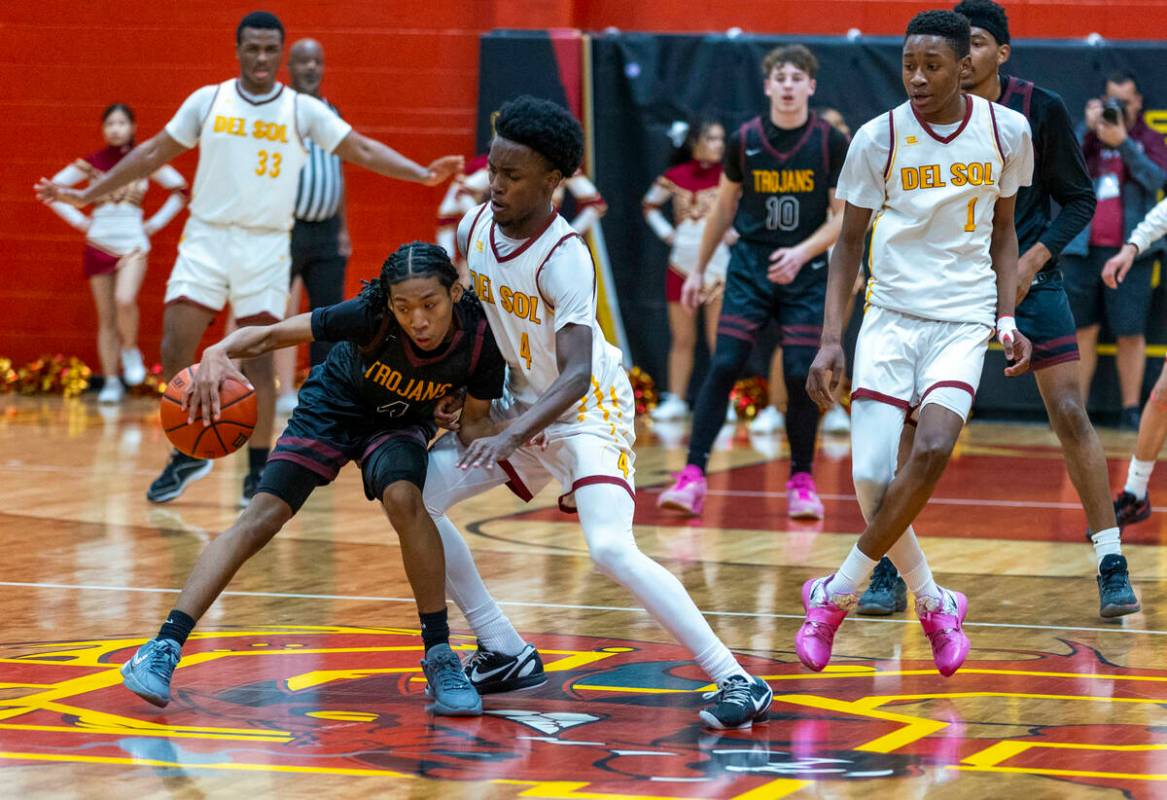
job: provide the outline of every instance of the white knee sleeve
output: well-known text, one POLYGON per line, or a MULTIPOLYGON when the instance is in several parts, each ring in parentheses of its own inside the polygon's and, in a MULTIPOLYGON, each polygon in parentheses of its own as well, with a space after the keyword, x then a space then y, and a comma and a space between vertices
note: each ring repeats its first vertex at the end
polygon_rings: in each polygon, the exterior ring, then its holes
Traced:
POLYGON ((885 492, 895 475, 900 438, 904 423, 904 411, 885 403, 868 399, 860 399, 852 403, 852 472, 857 498, 865 518, 869 520, 878 508, 885 492))

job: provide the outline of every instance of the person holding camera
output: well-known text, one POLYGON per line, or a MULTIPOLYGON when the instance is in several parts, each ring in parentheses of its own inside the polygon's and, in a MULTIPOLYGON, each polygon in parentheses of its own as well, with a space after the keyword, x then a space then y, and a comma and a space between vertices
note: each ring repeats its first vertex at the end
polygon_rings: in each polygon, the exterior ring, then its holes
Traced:
POLYGON ((1125 280, 1114 289, 1103 284, 1102 272, 1105 262, 1118 253, 1138 223, 1154 205, 1167 174, 1167 148, 1162 137, 1142 121, 1143 99, 1134 74, 1120 71, 1107 78, 1104 96, 1087 102, 1082 147, 1095 188, 1097 204, 1092 223, 1063 250, 1066 284, 1077 328, 1083 399, 1087 400, 1097 361, 1096 347, 1101 323, 1104 318, 1117 343, 1117 364, 1122 404, 1120 429, 1138 430, 1140 415, 1140 398, 1145 366, 1145 331, 1150 305, 1153 261, 1165 249, 1162 241, 1140 253, 1125 280))

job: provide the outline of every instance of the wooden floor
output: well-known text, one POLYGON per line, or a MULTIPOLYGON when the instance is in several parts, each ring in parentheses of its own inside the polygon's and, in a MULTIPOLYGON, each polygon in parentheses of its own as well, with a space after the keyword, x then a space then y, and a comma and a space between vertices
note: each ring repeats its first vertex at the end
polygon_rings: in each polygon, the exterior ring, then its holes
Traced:
MULTIPOLYGON (((91 402, 0 396, 0 620, 0 795, 7 797, 262 797, 557 798, 1002 797, 1167 797, 1167 594, 1164 514, 1128 531, 1125 548, 1145 611, 1114 624, 1098 619, 1092 550, 1083 538, 1084 520, 1050 433, 1042 427, 973 424, 918 527, 939 581, 969 594, 972 652, 963 670, 950 680, 938 676, 913 616, 848 620, 839 633, 832 666, 819 676, 806 672, 793 654, 801 582, 838 565, 860 528, 845 439, 826 438, 816 471, 827 508, 826 522, 809 526, 785 519, 783 440, 726 440, 713 461, 712 494, 704 520, 676 520, 655 511, 656 492, 684 459, 680 430, 641 432, 637 536, 643 549, 680 576, 723 639, 776 690, 770 722, 747 734, 712 735, 695 724, 705 682, 681 652, 620 587, 593 573, 575 523, 556 512, 551 491, 525 507, 502 489, 455 509, 485 577, 516 624, 543 652, 551 681, 533 692, 486 699, 487 716, 470 720, 433 719, 424 712, 416 622, 393 533, 377 507, 365 501, 354 469, 312 498, 286 531, 244 569, 196 630, 176 677, 177 699, 162 712, 122 689, 116 669, 156 629, 204 544, 234 519, 243 464, 228 459, 173 504, 150 506, 143 493, 165 459, 154 403, 138 399, 110 412, 91 402)), ((1134 437, 1108 433, 1113 485, 1119 483, 1134 437)), ((452 613, 462 647, 474 647, 459 614, 452 613)), ((1167 470, 1151 486, 1160 493, 1167 470)))

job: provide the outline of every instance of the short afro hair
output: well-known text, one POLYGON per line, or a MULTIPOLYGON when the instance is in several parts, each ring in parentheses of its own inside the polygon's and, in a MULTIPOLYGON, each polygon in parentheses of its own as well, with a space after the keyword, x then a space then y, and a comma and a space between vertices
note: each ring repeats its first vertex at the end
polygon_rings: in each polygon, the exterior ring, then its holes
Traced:
POLYGON ((968 18, 953 11, 937 10, 929 10, 917 14, 909 23, 905 36, 909 37, 918 35, 935 36, 945 39, 953 49, 959 61, 970 54, 970 24, 968 18))
POLYGON ((495 120, 495 131, 498 136, 528 147, 542 155, 553 167, 561 172, 564 178, 570 178, 578 169, 583 159, 583 133, 579 122, 563 107, 553 102, 526 95, 522 95, 503 104, 495 120))
POLYGON ((243 30, 249 28, 263 30, 278 30, 282 44, 285 38, 285 30, 280 20, 274 14, 264 11, 255 11, 246 15, 238 24, 236 34, 237 45, 241 43, 243 30))
POLYGON ((963 0, 955 6, 954 11, 969 19, 971 27, 981 28, 993 36, 998 45, 1005 45, 1010 43, 1010 35, 1007 15, 1004 8, 992 0, 963 0))

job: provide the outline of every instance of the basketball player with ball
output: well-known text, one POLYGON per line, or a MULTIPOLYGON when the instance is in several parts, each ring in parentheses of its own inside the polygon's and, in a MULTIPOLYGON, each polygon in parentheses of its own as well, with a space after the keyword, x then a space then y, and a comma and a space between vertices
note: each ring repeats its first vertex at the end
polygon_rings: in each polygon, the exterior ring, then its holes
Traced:
MULTIPOLYGON (((157 706, 168 705, 170 682, 188 634, 245 561, 265 546, 297 512, 315 488, 330 483, 348 460, 360 464, 366 497, 380 502, 399 537, 405 570, 418 606, 426 658, 422 663, 437 714, 481 715, 481 700, 449 646, 443 545, 421 497, 428 466, 427 444, 437 431, 432 418, 439 398, 466 391, 460 436, 464 442, 497 432, 489 417, 490 400, 502 397, 505 365, 478 299, 458 283, 458 272, 443 249, 434 244, 415 242, 401 247, 385 261, 378 280, 368 283, 357 298, 269 325, 240 328, 206 351, 198 371, 182 373, 184 430, 215 431, 235 407, 223 401, 221 386, 238 386, 243 379, 231 359, 256 357, 276 349, 317 341, 337 342, 324 363, 314 368, 300 392, 300 400, 264 469, 255 497, 231 528, 206 546, 157 638, 146 643, 121 669, 127 688, 157 706)), ((526 685, 543 682, 541 667, 526 685)))
MULTIPOLYGON (((269 12, 254 12, 243 18, 236 31, 240 76, 200 88, 190 95, 164 130, 139 146, 83 191, 58 186, 43 177, 34 188, 42 202, 62 201, 81 208, 133 181, 146 177, 190 148, 201 148, 189 215, 166 291, 161 353, 164 378, 168 380, 193 361, 203 332, 228 302, 240 326, 275 323, 284 316, 290 281, 290 235, 300 172, 307 156, 306 137, 326 151, 382 175, 436 186, 463 167, 461 156, 446 156, 424 168, 385 145, 355 131, 320 100, 294 91, 275 80, 285 39, 282 23, 269 12)), ((258 418, 251 442, 248 473, 243 480, 242 503, 247 504, 258 486, 272 436, 276 388, 271 354, 251 359, 243 366, 256 390, 258 418)), ((213 463, 175 450, 163 472, 149 487, 146 499, 159 504, 178 498, 190 482, 208 474, 213 463)))

